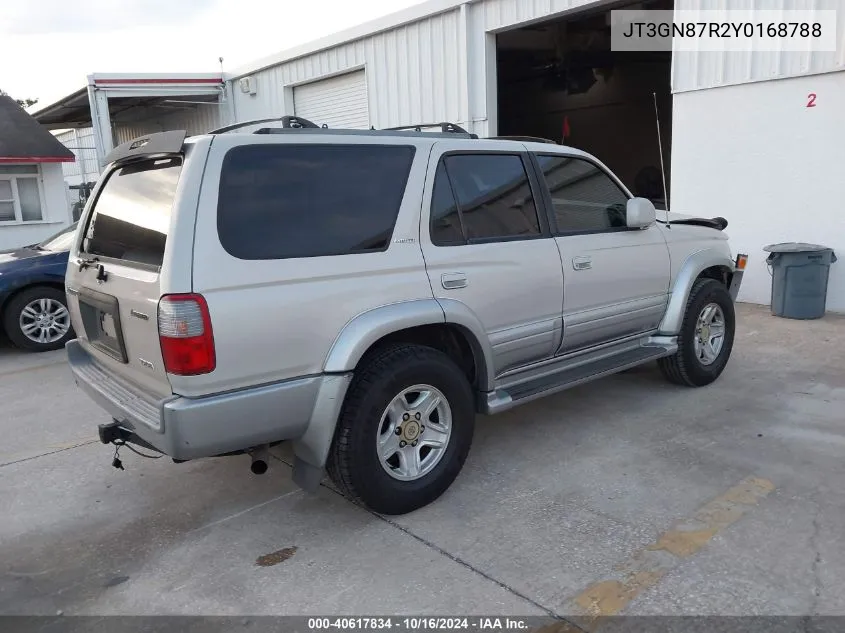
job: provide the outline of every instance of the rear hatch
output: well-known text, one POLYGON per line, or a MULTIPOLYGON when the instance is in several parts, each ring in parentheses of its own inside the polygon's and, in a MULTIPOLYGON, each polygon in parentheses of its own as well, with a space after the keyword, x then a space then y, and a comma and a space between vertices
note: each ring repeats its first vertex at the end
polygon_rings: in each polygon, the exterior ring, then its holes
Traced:
POLYGON ((152 396, 163 397, 171 394, 171 387, 163 363, 157 323, 158 303, 162 293, 162 271, 173 209, 184 159, 181 154, 159 155, 153 157, 133 155, 129 161, 116 163, 104 176, 91 206, 81 221, 80 238, 71 254, 66 279, 72 320, 80 343, 94 358, 118 377, 130 381, 152 396))

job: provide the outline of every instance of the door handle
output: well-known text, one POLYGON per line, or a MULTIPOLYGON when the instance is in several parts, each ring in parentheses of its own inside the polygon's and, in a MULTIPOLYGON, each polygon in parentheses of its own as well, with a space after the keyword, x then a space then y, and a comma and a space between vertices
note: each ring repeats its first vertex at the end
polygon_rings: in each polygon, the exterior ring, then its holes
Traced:
POLYGON ((572 259, 573 268, 577 271, 578 270, 584 270, 592 268, 592 261, 591 257, 587 256, 577 256, 572 259))
POLYGON ((445 273, 441 275, 441 284, 444 289, 452 289, 463 288, 468 285, 467 279, 465 273, 445 273))

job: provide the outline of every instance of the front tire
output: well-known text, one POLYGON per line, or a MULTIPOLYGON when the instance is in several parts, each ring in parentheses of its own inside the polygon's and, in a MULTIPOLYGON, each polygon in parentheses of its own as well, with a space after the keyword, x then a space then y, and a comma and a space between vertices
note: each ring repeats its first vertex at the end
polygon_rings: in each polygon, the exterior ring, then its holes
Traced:
POLYGON ((703 278, 695 282, 689 296, 680 333, 678 337, 678 351, 673 355, 659 360, 658 365, 665 378, 671 382, 684 386, 697 387, 708 385, 717 379, 727 365, 732 349, 735 331, 735 314, 733 301, 726 287, 715 279, 703 278))
POLYGON ((35 286, 24 290, 12 298, 7 305, 4 312, 4 328, 11 342, 20 349, 37 352, 49 351, 63 348, 66 342, 75 336, 71 323, 65 293, 58 289, 47 286, 35 286))
POLYGON ((385 349, 364 362, 354 377, 341 412, 327 464, 328 474, 344 494, 378 513, 396 515, 413 511, 434 501, 450 486, 460 472, 468 454, 473 435, 475 414, 472 390, 464 374, 448 356, 433 348, 411 345, 397 345, 385 349))

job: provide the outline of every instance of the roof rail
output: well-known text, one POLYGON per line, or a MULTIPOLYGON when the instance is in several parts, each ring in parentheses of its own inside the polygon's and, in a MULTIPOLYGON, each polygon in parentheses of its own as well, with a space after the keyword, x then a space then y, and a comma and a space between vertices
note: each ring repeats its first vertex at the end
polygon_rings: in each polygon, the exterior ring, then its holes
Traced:
POLYGON ((458 139, 478 139, 477 135, 467 133, 447 132, 416 132, 412 130, 343 129, 339 128, 330 129, 326 128, 311 129, 305 128, 291 129, 276 127, 267 127, 256 130, 253 134, 273 134, 277 135, 290 134, 325 134, 335 136, 360 136, 419 138, 458 139))
POLYGON ((439 122, 441 123, 418 124, 386 128, 384 130, 395 131, 412 130, 417 132, 421 132, 423 128, 439 127, 442 133, 450 133, 469 134, 469 132, 456 124, 448 122, 439 122))
POLYGON ((304 118, 295 116, 285 116, 272 118, 253 120, 235 124, 213 130, 208 134, 220 134, 233 131, 244 127, 273 122, 282 122, 281 127, 264 127, 254 130, 253 134, 280 134, 301 132, 310 133, 316 130, 335 135, 411 136, 443 137, 473 139, 478 139, 477 135, 468 132, 458 125, 447 122, 432 124, 421 124, 389 128, 377 130, 372 127, 368 129, 329 129, 326 124, 320 126, 304 118), (441 128, 436 132, 423 130, 432 127, 441 128))
MULTIPOLYGON (((212 130, 209 134, 221 134, 252 125, 271 122, 282 122, 282 128, 297 129, 307 128, 322 129, 318 125, 308 120, 301 117, 286 115, 286 116, 271 118, 254 120, 238 123, 212 130)), ((328 127, 323 124, 323 128, 328 127)))
POLYGON ((505 140, 525 142, 533 142, 551 144, 558 144, 556 141, 549 139, 539 137, 525 136, 496 136, 492 137, 487 137, 491 140, 505 140))

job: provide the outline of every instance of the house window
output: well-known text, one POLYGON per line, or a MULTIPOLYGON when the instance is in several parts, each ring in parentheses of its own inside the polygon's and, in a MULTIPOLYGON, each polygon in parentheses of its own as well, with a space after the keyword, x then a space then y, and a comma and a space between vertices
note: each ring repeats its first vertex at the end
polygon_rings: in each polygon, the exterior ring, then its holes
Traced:
POLYGON ((0 222, 30 222, 43 220, 42 205, 38 181, 39 171, 37 165, 0 165, 0 222))

